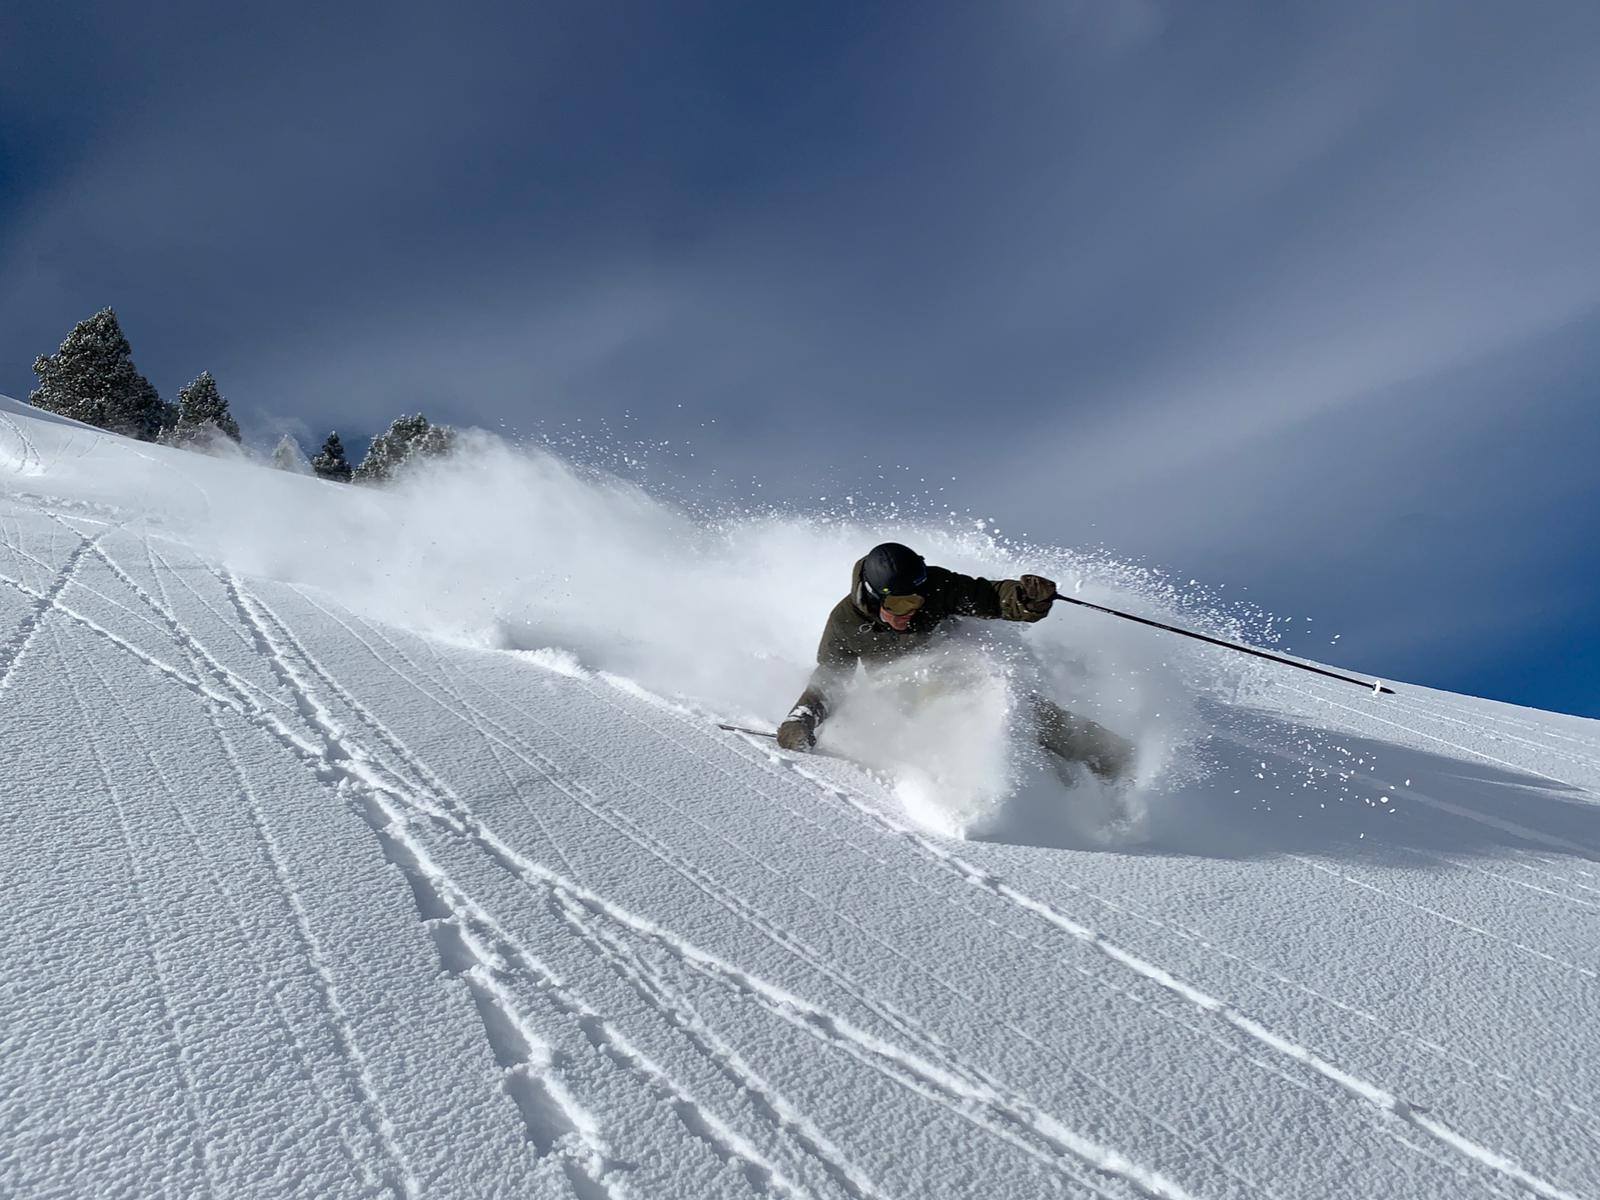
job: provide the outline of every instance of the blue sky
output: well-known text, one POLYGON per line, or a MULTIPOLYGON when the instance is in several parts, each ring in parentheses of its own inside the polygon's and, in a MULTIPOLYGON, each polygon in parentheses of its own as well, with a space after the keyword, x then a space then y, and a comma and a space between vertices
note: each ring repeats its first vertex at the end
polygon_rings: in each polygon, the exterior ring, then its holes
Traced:
POLYGON ((758 478, 768 500, 880 489, 927 477, 1020 537, 1113 550, 1236 589, 1276 612, 1317 618, 1298 651, 1378 674, 1600 717, 1600 412, 1600 7, 1584 3, 1169 4, 1131 0, 983 5, 518 4, 341 6, 11 5, 0 18, 0 392, 27 394, 33 358, 99 306, 116 306, 142 368, 166 395, 210 368, 249 430, 368 433, 400 411, 523 431, 611 421, 639 438, 694 439, 692 469, 720 482, 758 478))

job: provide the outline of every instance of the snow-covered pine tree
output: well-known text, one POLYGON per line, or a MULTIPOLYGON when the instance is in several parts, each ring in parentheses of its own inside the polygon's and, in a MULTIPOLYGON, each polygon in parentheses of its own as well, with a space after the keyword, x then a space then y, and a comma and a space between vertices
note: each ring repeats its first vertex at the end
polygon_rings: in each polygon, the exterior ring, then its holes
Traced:
POLYGON ((229 411, 226 399, 220 393, 210 371, 203 371, 201 375, 179 392, 178 419, 169 439, 174 445, 187 445, 206 440, 220 433, 237 443, 241 437, 239 427, 229 411))
POLYGON ((339 482, 350 482, 353 470, 347 460, 337 430, 329 434, 320 451, 311 461, 311 468, 318 477, 339 482))
POLYGON ((432 425, 422 413, 397 418, 384 433, 375 438, 354 474, 356 481, 373 483, 387 481, 406 463, 417 458, 442 456, 450 452, 455 442, 455 431, 449 427, 432 425))
POLYGON ((39 355, 33 368, 41 383, 28 397, 31 405, 92 425, 151 442, 178 418, 174 407, 163 402, 150 382, 136 369, 131 357, 131 348, 112 309, 108 307, 76 325, 54 355, 39 355))
POLYGON ((301 475, 308 475, 312 473, 312 466, 301 450, 295 438, 289 434, 283 434, 271 455, 271 465, 278 469, 301 475))

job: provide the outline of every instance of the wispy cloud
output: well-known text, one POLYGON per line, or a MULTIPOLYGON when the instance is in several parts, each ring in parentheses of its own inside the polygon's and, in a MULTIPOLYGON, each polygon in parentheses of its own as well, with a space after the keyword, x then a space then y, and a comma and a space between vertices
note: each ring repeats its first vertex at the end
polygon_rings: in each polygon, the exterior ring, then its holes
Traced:
MULTIPOLYGON (((468 21, 404 3, 377 25, 353 16, 275 12, 247 27, 196 11, 129 16, 106 5, 73 76, 82 101, 46 89, 68 58, 6 61, 34 135, 86 112, 82 145, 35 180, 7 180, 0 262, 0 386, 26 392, 26 364, 96 306, 118 305, 144 368, 168 391, 209 366, 243 412, 370 428, 417 406, 491 427, 631 413, 641 436, 698 437, 704 469, 764 479, 768 496, 938 480, 946 499, 995 511, 1021 532, 1067 542, 1095 541, 1253 583, 1257 594, 1349 615, 1348 653, 1397 645, 1394 632, 1457 600, 1445 562, 1482 552, 1489 495, 1535 524, 1595 495, 1581 457, 1600 440, 1581 381, 1600 379, 1592 335, 1600 302, 1600 165, 1591 148, 1600 121, 1599 30, 1580 7, 1530 16, 1492 5, 1355 3, 1296 11, 1124 2, 992 11, 882 7, 841 12, 690 9, 666 16, 508 6, 468 21), (1397 597, 1307 566, 1311 540, 1369 565, 1424 560, 1397 597), (1495 453, 1569 481, 1563 500, 1517 488, 1495 453), (1499 431, 1509 410, 1526 414, 1512 443, 1499 431), (1404 471, 1404 504, 1377 502, 1404 471), (1396 510, 1428 517, 1400 537, 1396 510), (93 97, 100 77, 132 102, 93 97)), ((1571 549, 1551 541, 1533 566, 1500 537, 1482 570, 1564 572, 1571 549)))

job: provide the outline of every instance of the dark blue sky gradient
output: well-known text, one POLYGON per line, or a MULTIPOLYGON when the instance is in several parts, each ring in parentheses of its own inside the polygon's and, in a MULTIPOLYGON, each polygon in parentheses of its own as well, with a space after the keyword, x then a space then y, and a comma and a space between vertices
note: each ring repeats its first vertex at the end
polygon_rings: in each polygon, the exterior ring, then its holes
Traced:
POLYGON ((166 395, 210 368, 255 438, 339 428, 354 442, 401 411, 526 432, 610 423, 631 438, 693 440, 694 457, 673 464, 716 488, 778 501, 922 487, 1034 540, 1109 547, 1317 621, 1297 651, 1382 675, 1599 717, 1600 462, 1600 5, 1355 2, 1312 6, 1074 2, 1006 5, 484 4, 455 8, 402 2, 378 7, 280 5, 247 16, 217 5, 10 5, 0 15, 0 392, 26 396, 33 358, 99 306, 116 307, 143 369, 166 395))

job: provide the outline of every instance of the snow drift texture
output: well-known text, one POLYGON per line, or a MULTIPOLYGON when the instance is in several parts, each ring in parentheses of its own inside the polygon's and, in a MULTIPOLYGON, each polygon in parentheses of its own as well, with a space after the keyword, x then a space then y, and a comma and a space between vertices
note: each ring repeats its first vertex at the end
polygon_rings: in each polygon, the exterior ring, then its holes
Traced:
POLYGON ((835 757, 792 758, 715 727, 717 718, 770 724, 802 686, 822 619, 863 548, 892 533, 960 570, 1049 573, 1088 598, 1256 635, 1144 570, 1056 550, 1010 547, 963 523, 696 517, 545 455, 489 443, 390 492, 362 490, 111 437, 7 402, 0 409, 0 855, 11 903, 0 942, 0 1194, 408 1196, 1592 1196, 1600 1193, 1598 1051, 1600 726, 1404 686, 1386 699, 1075 612, 943 652, 859 690, 828 730, 835 757), (1065 789, 1032 761, 1008 714, 1023 688, 1040 688, 1140 742, 1140 781, 1129 797, 1065 789))

